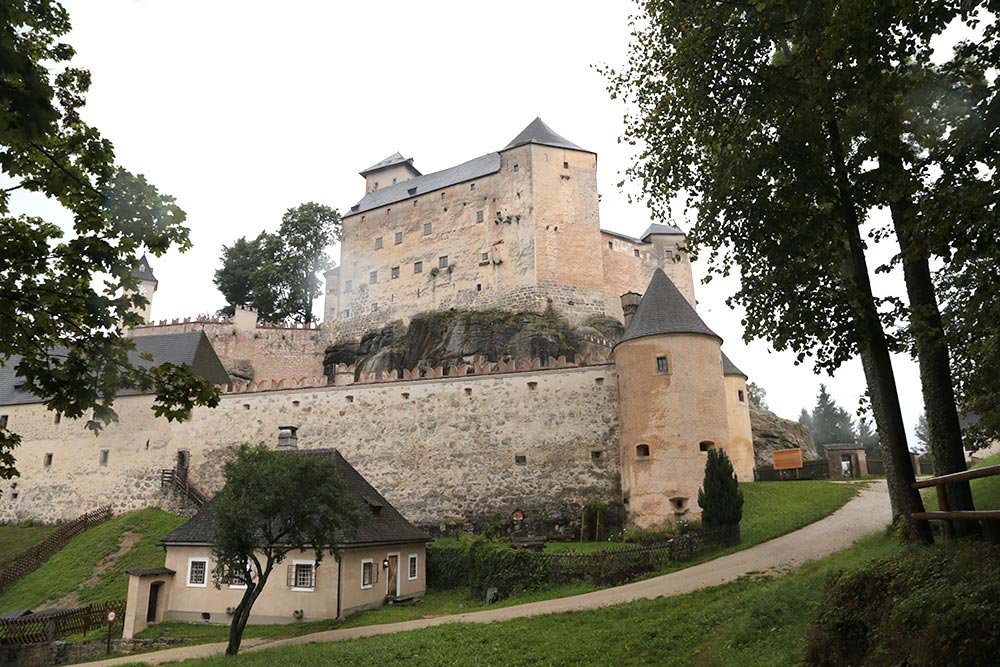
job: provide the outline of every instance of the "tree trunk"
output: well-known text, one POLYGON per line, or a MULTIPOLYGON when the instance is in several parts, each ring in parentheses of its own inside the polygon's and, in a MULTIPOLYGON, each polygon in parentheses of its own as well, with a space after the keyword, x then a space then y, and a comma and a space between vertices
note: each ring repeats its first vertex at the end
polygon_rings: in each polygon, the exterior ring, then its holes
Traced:
MULTIPOLYGON (((966 465, 948 350, 926 253, 913 248, 914 219, 915 207, 909 194, 903 186, 907 177, 902 159, 897 155, 885 152, 879 154, 880 166, 885 169, 893 186, 899 187, 898 194, 890 199, 889 206, 901 253, 904 276, 910 307, 910 329, 914 338, 926 414, 931 451, 935 467, 935 474, 940 475, 966 471, 966 465)), ((954 511, 975 509, 969 481, 946 485, 949 508, 954 511)), ((955 523, 958 534, 978 533, 978 522, 963 521, 955 523)))
POLYGON ((241 644, 242 638, 252 607, 263 588, 268 576, 267 574, 258 582, 249 582, 241 600, 235 611, 231 624, 226 655, 231 656, 237 655, 241 644))
POLYGON ((906 438, 888 344, 876 308, 860 233, 860 222, 844 158, 838 122, 834 117, 826 123, 830 145, 830 155, 838 193, 841 218, 849 245, 849 277, 857 291, 856 315, 861 334, 859 346, 882 451, 890 499, 894 520, 901 517, 906 521, 909 538, 915 543, 932 544, 933 538, 927 522, 911 520, 911 514, 925 510, 919 492, 912 488, 915 477, 906 438))

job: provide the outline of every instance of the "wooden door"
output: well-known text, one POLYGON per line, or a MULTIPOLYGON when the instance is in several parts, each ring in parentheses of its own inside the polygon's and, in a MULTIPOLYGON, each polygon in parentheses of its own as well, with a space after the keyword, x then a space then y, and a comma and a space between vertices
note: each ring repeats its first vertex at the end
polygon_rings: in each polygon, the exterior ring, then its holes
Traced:
POLYGON ((387 588, 386 593, 386 598, 394 598, 398 596, 399 554, 390 554, 388 558, 389 565, 386 584, 387 588))

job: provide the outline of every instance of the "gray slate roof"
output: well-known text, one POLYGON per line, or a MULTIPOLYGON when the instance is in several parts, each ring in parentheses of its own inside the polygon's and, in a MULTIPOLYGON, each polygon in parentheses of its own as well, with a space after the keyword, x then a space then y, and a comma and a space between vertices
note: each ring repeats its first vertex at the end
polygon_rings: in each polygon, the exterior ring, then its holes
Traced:
POLYGON ((527 144, 536 144, 563 148, 585 152, 589 152, 566 139, 554 131, 543 122, 538 116, 502 150, 506 150, 527 144))
POLYGON ((406 163, 418 176, 421 173, 412 164, 414 158, 405 158, 397 151, 392 155, 365 169, 358 173, 362 176, 366 176, 371 173, 377 171, 399 164, 406 163))
POLYGON ((368 193, 353 207, 345 218, 383 206, 405 200, 410 197, 423 195, 436 190, 498 172, 500 168, 500 157, 498 153, 490 153, 451 168, 417 177, 381 188, 368 193))
MULTIPOLYGON (((430 537, 407 521, 335 448, 287 451, 288 455, 298 454, 333 460, 339 475, 348 491, 369 508, 371 520, 351 534, 338 534, 337 539, 340 546, 347 547, 381 544, 393 544, 431 541, 430 537)), ((214 502, 208 502, 189 520, 160 541, 165 545, 206 545, 211 543, 213 536, 214 514, 214 502)))
POLYGON ((158 281, 154 276, 146 255, 144 254, 140 260, 131 272, 131 275, 139 280, 150 281, 157 285, 158 285, 158 281))
POLYGON ((641 300, 637 310, 617 345, 630 340, 653 335, 686 333, 691 334, 702 334, 712 336, 721 340, 704 322, 661 269, 656 269, 647 289, 641 300))
POLYGON ((748 376, 739 369, 728 357, 724 352, 722 352, 723 372, 724 375, 739 375, 748 379, 748 376))
POLYGON ((679 228, 675 226, 656 223, 652 223, 641 236, 640 239, 644 242, 648 242, 647 240, 650 236, 655 234, 674 235, 684 235, 684 232, 679 228))
MULTIPOLYGON (((139 336, 134 338, 137 349, 129 353, 129 361, 139 367, 149 368, 165 363, 190 364, 194 373, 214 384, 230 384, 229 376, 203 331, 186 333, 139 336), (149 352, 153 359, 151 363, 140 358, 140 354, 149 352)), ((21 360, 21 356, 14 356, 6 360, 5 365, 0 368, 0 405, 8 405, 38 403, 41 399, 18 388, 23 382, 18 376, 16 370, 21 360)), ((66 348, 53 348, 52 355, 57 357, 66 354, 66 348)), ((134 390, 124 390, 119 392, 120 396, 136 395, 141 392, 134 390)))

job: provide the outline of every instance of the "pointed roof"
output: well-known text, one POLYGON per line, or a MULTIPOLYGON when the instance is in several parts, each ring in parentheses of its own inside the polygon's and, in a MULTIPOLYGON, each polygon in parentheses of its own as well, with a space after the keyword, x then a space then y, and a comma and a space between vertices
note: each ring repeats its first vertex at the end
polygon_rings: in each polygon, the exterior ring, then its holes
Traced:
POLYGON ((648 242, 648 238, 653 235, 684 235, 684 232, 679 228, 675 226, 656 223, 652 223, 640 237, 640 240, 644 242, 648 242))
POLYGON ((739 375, 747 379, 749 377, 737 367, 735 365, 724 352, 722 352, 723 374, 726 375, 739 375))
POLYGON ((404 158, 398 151, 393 154, 358 173, 364 178, 371 173, 397 165, 404 164, 418 176, 422 175, 412 164, 414 158, 404 158))
POLYGON ((658 268, 654 273, 647 289, 636 311, 618 344, 642 337, 666 334, 700 334, 722 339, 709 328, 661 269, 658 268))
POLYGON ((543 122, 539 116, 533 121, 506 146, 501 150, 506 150, 526 144, 538 144, 580 151, 589 152, 566 139, 554 131, 543 122))
POLYGON ((158 281, 154 276, 146 255, 144 254, 140 260, 132 270, 131 275, 141 281, 145 281, 154 283, 154 285, 158 285, 158 281))

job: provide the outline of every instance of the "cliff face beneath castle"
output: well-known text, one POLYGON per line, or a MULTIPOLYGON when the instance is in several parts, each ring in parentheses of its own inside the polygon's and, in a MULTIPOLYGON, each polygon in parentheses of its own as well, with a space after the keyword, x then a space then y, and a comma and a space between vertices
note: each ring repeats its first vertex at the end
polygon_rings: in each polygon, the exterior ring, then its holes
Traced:
POLYGON ((418 315, 411 320, 409 327, 396 323, 365 334, 357 341, 339 342, 327 348, 324 358, 324 373, 332 380, 336 364, 354 365, 356 373, 456 365, 480 356, 490 360, 565 357, 571 361, 576 354, 607 355, 609 349, 588 339, 596 337, 617 338, 622 332, 622 324, 610 318, 597 317, 588 322, 588 326, 573 329, 553 312, 537 313, 510 313, 499 311, 443 311, 418 315))
POLYGON ((750 411, 755 457, 755 462, 757 466, 773 464, 772 452, 779 449, 798 448, 803 449, 803 460, 820 458, 816 450, 811 434, 807 428, 799 422, 782 418, 769 411, 751 406, 750 411))

